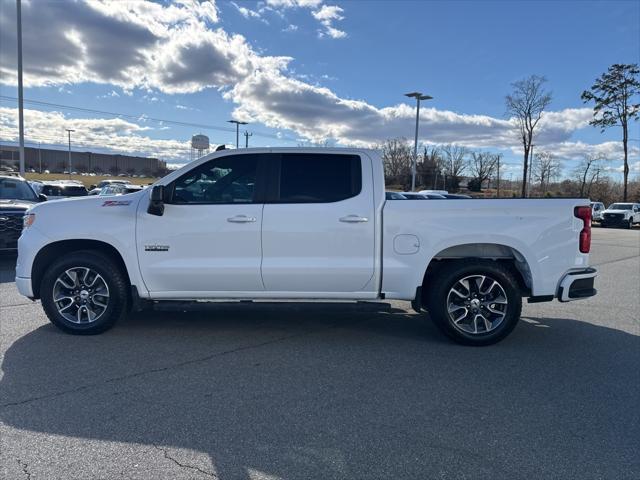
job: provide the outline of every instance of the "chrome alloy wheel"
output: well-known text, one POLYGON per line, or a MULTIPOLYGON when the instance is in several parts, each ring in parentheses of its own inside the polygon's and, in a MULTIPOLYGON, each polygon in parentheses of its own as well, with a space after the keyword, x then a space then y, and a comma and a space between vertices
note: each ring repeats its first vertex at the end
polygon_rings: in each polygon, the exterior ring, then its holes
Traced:
POLYGON ((53 300, 59 314, 70 322, 78 324, 88 324, 96 321, 103 315, 107 308, 109 300, 109 289, 103 277, 93 270, 85 267, 73 267, 60 274, 54 283, 53 292, 53 300))
POLYGON ((503 321, 507 313, 508 301, 505 291, 499 283, 490 277, 478 274, 465 277, 457 281, 451 288, 447 296, 447 311, 453 326, 465 333, 472 334, 486 334, 496 329, 503 321))

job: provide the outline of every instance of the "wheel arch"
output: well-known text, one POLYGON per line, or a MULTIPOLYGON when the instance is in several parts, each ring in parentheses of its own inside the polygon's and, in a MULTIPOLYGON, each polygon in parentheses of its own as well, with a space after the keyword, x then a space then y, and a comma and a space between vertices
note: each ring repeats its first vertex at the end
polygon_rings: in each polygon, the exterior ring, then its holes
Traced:
POLYGON ((530 266, 525 256, 517 249, 511 246, 498 243, 466 243, 447 247, 441 250, 432 257, 424 272, 421 287, 422 295, 427 291, 429 281, 437 276, 438 270, 445 265, 464 259, 480 259, 497 261, 508 267, 512 272, 519 283, 518 286, 523 296, 530 296, 533 288, 533 277, 530 266))
POLYGON ((73 252, 80 251, 87 251, 91 250, 99 252, 111 258, 122 272, 126 275, 127 282, 131 285, 131 278, 122 255, 117 248, 107 242, 90 239, 75 239, 73 240, 63 240, 50 243, 43 247, 37 254, 32 265, 31 274, 31 279, 34 298, 40 298, 40 289, 42 278, 47 267, 56 259, 73 252))

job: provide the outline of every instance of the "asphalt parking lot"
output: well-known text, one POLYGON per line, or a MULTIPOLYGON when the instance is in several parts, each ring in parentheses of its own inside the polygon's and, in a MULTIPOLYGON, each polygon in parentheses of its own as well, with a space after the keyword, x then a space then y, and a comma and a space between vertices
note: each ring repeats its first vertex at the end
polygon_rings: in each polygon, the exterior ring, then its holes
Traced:
POLYGON ((40 307, 19 296, 13 283, 13 258, 0 259, 0 301, 2 376, 0 381, 1 477, 8 479, 335 479, 519 478, 640 479, 640 228, 632 231, 594 229, 592 263, 599 267, 598 296, 582 302, 525 305, 523 319, 513 334, 502 343, 488 348, 460 347, 444 339, 425 317, 411 313, 408 303, 332 304, 222 304, 204 307, 195 312, 169 311, 138 314, 100 337, 77 337, 63 334, 48 323, 40 307))

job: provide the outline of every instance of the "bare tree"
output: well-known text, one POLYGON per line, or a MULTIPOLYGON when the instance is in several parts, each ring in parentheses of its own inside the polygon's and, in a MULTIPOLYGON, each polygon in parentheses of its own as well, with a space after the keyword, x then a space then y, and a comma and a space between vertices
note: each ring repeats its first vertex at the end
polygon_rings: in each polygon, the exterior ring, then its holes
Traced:
POLYGON ((446 144, 439 149, 442 153, 442 165, 444 173, 449 181, 449 185, 453 190, 457 190, 462 174, 467 167, 467 163, 466 158, 469 151, 463 146, 452 144, 446 144))
POLYGON ((387 139, 381 147, 385 176, 389 183, 393 183, 405 185, 410 178, 413 155, 412 149, 406 138, 387 139))
POLYGON ((477 191, 480 191, 483 183, 492 177, 496 169, 499 156, 488 152, 471 152, 471 158, 469 162, 469 167, 474 178, 474 183, 478 186, 477 191))
POLYGON ((440 148, 437 146, 432 146, 424 145, 421 157, 419 157, 417 167, 417 174, 420 184, 426 186, 430 186, 435 189, 437 186, 438 178, 442 176, 441 169, 441 164, 442 166, 440 148))
POLYGON ((585 156, 577 167, 575 168, 574 173, 580 186, 580 197, 589 197, 590 195, 592 185, 598 182, 603 171, 603 167, 602 163, 605 161, 605 157, 601 155, 591 154, 585 156))
POLYGON ((550 182, 560 176, 562 169, 561 163, 555 158, 555 156, 548 152, 541 151, 535 155, 535 161, 532 162, 532 171, 534 180, 540 184, 540 190, 542 194, 546 193, 550 182))
POLYGON ((524 150, 523 167, 523 178, 521 195, 524 199, 526 195, 526 184, 529 166, 529 156, 533 140, 534 131, 540 120, 545 109, 552 101, 552 94, 544 89, 544 85, 546 82, 546 77, 535 75, 531 76, 513 83, 512 84, 513 92, 505 97, 507 114, 515 120, 522 142, 524 150))
POLYGON ((601 128, 601 132, 612 126, 621 126, 623 131, 623 143, 624 157, 623 180, 624 184, 623 199, 626 203, 628 197, 628 176, 629 172, 628 159, 628 124, 630 120, 637 120, 640 114, 640 103, 633 103, 631 99, 640 94, 640 81, 638 77, 640 70, 637 64, 612 64, 607 72, 602 74, 595 82, 590 89, 583 92, 581 98, 585 103, 591 101, 595 103, 593 112, 594 116, 590 124, 601 128))

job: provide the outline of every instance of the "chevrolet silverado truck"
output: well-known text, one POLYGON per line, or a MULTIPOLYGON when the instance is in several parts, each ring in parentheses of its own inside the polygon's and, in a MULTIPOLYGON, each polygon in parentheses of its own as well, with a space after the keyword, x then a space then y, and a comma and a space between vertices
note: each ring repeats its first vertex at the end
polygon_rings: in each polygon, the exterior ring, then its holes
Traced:
POLYGON ((25 217, 16 270, 16 285, 23 296, 40 300, 49 320, 67 333, 92 335, 106 330, 132 310, 163 301, 268 300, 304 300, 308 299, 366 301, 397 299, 411 301, 415 311, 425 311, 444 333, 463 344, 487 345, 505 338, 519 322, 523 297, 532 302, 557 300, 564 302, 593 296, 596 270, 589 266, 591 207, 587 199, 551 199, 529 200, 478 199, 456 202, 444 199, 426 202, 386 201, 382 160, 377 152, 357 149, 263 149, 222 150, 196 160, 156 182, 151 188, 132 194, 110 197, 90 197, 38 204, 25 217))

